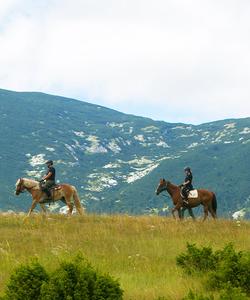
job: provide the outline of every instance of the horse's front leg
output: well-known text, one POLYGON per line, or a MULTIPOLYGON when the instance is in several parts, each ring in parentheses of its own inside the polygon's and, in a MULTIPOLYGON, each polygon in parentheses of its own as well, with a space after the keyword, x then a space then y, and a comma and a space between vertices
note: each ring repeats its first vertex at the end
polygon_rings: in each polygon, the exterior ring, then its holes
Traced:
POLYGON ((175 207, 173 208, 172 209, 172 214, 174 219, 176 219, 175 213, 176 209, 175 207))
POLYGON ((180 211, 181 213, 181 218, 184 219, 184 215, 186 208, 187 207, 182 207, 180 211))
POLYGON ((188 207, 189 214, 192 218, 194 222, 196 220, 194 215, 193 212, 192 208, 190 207, 188 207))
POLYGON ((181 209, 180 208, 176 211, 178 211, 178 216, 180 220, 183 220, 183 214, 181 209))
POLYGON ((178 212, 178 216, 180 220, 182 219, 181 216, 181 205, 177 204, 172 210, 172 214, 174 218, 175 219, 176 219, 175 212, 176 210, 178 212))
POLYGON ((43 215, 46 216, 47 215, 47 211, 45 207, 45 204, 41 203, 40 202, 40 206, 42 210, 43 215))
POLYGON ((27 215, 27 217, 29 217, 36 206, 37 204, 36 198, 35 200, 34 198, 31 206, 27 215))

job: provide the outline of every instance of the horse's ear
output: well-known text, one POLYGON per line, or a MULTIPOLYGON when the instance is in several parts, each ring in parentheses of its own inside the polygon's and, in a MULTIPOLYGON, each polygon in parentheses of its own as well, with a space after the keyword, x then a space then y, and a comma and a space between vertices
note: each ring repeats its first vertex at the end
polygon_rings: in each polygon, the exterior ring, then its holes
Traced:
POLYGON ((165 182, 166 182, 165 178, 163 178, 162 181, 165 182))

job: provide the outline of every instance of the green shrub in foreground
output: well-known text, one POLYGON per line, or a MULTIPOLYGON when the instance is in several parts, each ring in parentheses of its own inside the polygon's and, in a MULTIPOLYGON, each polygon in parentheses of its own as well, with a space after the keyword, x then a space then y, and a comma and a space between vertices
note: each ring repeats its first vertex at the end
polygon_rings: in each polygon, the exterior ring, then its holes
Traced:
POLYGON ((5 300, 26 300, 33 299, 31 300, 37 299, 40 294, 41 287, 44 282, 48 281, 48 275, 44 268, 36 261, 34 261, 26 265, 22 265, 15 270, 11 276, 8 284, 7 284, 5 296, 2 298, 5 300))
MULTIPOLYGON (((209 272, 207 284, 210 289, 219 289, 227 291, 228 287, 237 288, 241 291, 250 295, 250 252, 236 252, 231 244, 226 245, 223 249, 213 252, 212 248, 208 247, 198 248, 194 245, 187 244, 187 253, 180 254, 176 259, 177 265, 181 266, 189 275, 195 272, 209 272)), ((233 290, 236 294, 237 289, 233 290)), ((244 297, 242 295, 238 297, 244 297)))
POLYGON ((181 266, 185 271, 189 274, 199 271, 206 271, 211 270, 215 268, 217 263, 217 258, 213 253, 213 251, 211 247, 204 247, 200 249, 195 246, 197 245, 187 243, 187 253, 183 253, 179 255, 176 259, 177 265, 181 266))
POLYGON ((206 297, 208 296, 203 296, 202 294, 198 294, 194 292, 191 290, 190 290, 187 296, 182 299, 183 300, 214 300, 214 297, 212 296, 206 297))
POLYGON ((11 276, 7 286, 5 295, 2 300, 65 300, 122 300, 123 291, 122 291, 118 282, 108 275, 103 275, 96 272, 80 255, 71 262, 62 262, 57 270, 48 275, 43 267, 36 261, 30 264, 19 266, 11 276))
POLYGON ((39 300, 51 300, 49 299, 58 300, 117 300, 121 300, 123 293, 118 282, 108 275, 103 275, 99 274, 87 263, 78 257, 75 261, 71 262, 66 262, 62 263, 58 269, 50 276, 50 280, 43 285, 41 291, 41 295, 39 300))
POLYGON ((183 300, 216 300, 214 299, 221 300, 249 300, 249 298, 238 288, 231 287, 229 284, 225 289, 221 291, 221 292, 216 298, 212 295, 209 296, 205 296, 201 294, 196 293, 191 290, 189 292, 187 296, 182 299, 183 300))
POLYGON ((236 252, 231 246, 224 249, 224 255, 222 260, 221 258, 216 268, 216 269, 209 274, 208 282, 208 286, 211 288, 223 289, 224 287, 229 285, 233 287, 240 288, 244 292, 250 295, 250 252, 236 252))
POLYGON ((228 284, 225 288, 220 294, 219 300, 249 300, 249 299, 246 295, 246 294, 242 292, 240 288, 236 288, 229 285, 228 284))

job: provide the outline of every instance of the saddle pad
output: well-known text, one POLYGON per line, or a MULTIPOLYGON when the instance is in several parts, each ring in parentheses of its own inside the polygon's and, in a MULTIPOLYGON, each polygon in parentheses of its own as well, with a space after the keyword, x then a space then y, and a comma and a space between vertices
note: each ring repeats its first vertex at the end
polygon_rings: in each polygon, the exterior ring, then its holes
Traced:
POLYGON ((198 198, 198 192, 196 188, 195 190, 193 190, 189 191, 188 198, 198 198))

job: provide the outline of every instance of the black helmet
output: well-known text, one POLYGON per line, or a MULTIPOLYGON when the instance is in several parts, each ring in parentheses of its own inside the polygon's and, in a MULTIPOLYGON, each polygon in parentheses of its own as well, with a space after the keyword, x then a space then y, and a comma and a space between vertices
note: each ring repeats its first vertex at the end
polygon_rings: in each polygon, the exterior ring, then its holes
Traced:
POLYGON ((186 166, 184 169, 184 171, 186 171, 190 172, 191 171, 190 167, 186 166))
POLYGON ((49 161, 46 161, 47 166, 49 163, 49 165, 53 165, 53 161, 51 160, 47 160, 49 161))

